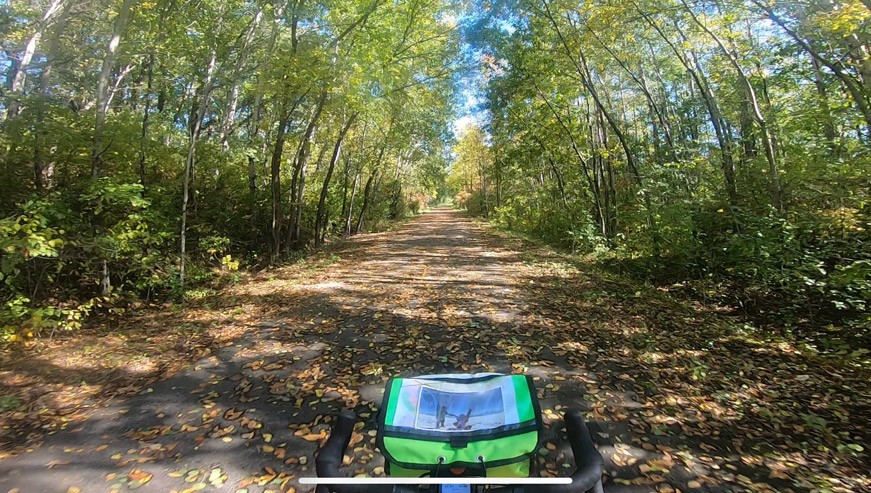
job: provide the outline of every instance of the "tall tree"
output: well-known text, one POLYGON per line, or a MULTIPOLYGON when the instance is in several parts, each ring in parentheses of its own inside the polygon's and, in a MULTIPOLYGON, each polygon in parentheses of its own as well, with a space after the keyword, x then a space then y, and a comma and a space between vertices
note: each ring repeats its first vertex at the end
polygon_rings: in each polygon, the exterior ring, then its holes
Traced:
POLYGON ((114 66, 121 39, 126 29, 131 7, 133 0, 123 0, 115 19, 113 31, 104 56, 97 86, 95 99, 96 115, 93 144, 91 151, 92 177, 98 177, 101 170, 102 156, 106 149, 103 148, 103 134, 106 116, 109 106, 110 99, 108 91, 110 74, 114 66))

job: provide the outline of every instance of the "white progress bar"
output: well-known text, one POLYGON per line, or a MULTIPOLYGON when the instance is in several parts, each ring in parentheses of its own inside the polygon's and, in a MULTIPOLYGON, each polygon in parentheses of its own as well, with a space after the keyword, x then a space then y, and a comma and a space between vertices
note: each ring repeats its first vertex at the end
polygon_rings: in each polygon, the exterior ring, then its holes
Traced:
POLYGON ((559 478, 511 478, 483 477, 439 478, 426 477, 410 478, 391 477, 385 478, 310 477, 299 478, 299 484, 354 484, 421 485, 444 484, 479 484, 483 485, 494 484, 498 485, 513 484, 518 485, 541 484, 572 484, 572 479, 567 477, 559 478))

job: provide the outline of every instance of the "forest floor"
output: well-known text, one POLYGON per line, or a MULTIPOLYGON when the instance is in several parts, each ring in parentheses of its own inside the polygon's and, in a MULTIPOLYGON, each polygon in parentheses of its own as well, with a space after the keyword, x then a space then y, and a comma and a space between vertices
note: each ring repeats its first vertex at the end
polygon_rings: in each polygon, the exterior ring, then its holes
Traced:
POLYGON ((448 209, 427 212, 394 232, 362 235, 331 246, 300 263, 249 275, 181 305, 143 308, 75 334, 0 352, 0 491, 40 492, 111 491, 309 491, 297 479, 314 475, 313 452, 329 431, 328 419, 344 406, 355 408, 365 425, 355 437, 349 473, 383 475, 383 460, 374 445, 374 421, 385 381, 392 376, 452 372, 522 372, 535 377, 547 426, 539 457, 542 475, 565 475, 571 471, 570 450, 558 431, 560 411, 571 406, 585 411, 594 439, 606 460, 607 491, 870 491, 871 372, 845 358, 824 358, 786 340, 770 340, 716 308, 617 279, 542 247, 492 231, 448 209))

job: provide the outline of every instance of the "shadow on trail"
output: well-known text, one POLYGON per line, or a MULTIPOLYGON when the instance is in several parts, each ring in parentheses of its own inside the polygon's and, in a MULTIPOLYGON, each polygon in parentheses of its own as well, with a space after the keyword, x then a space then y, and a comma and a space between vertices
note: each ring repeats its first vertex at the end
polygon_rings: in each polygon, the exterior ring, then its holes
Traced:
POLYGON ((585 365, 599 377, 599 387, 590 389, 591 419, 615 419, 629 426, 627 434, 612 445, 601 444, 611 455, 614 476, 635 482, 643 474, 650 478, 665 478, 672 486, 701 484, 709 489, 796 491, 812 490, 815 484, 841 485, 851 491, 862 489, 869 479, 864 464, 869 456, 844 451, 844 440, 866 444, 871 437, 867 400, 869 372, 812 355, 788 344, 759 337, 717 315, 656 291, 597 279, 595 272, 573 272, 566 263, 562 272, 541 272, 524 276, 531 302, 548 313, 578 341, 593 341, 582 348, 596 359, 568 357, 571 365, 585 365))

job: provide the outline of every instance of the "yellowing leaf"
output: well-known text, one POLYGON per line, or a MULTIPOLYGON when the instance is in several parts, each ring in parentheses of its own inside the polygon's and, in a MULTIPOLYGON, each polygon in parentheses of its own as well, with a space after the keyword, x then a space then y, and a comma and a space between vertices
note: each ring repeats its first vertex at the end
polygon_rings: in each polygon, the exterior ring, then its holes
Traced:
POLYGON ((320 433, 316 434, 308 434, 301 437, 303 439, 307 441, 312 442, 320 440, 326 437, 326 433, 322 430, 320 433))

